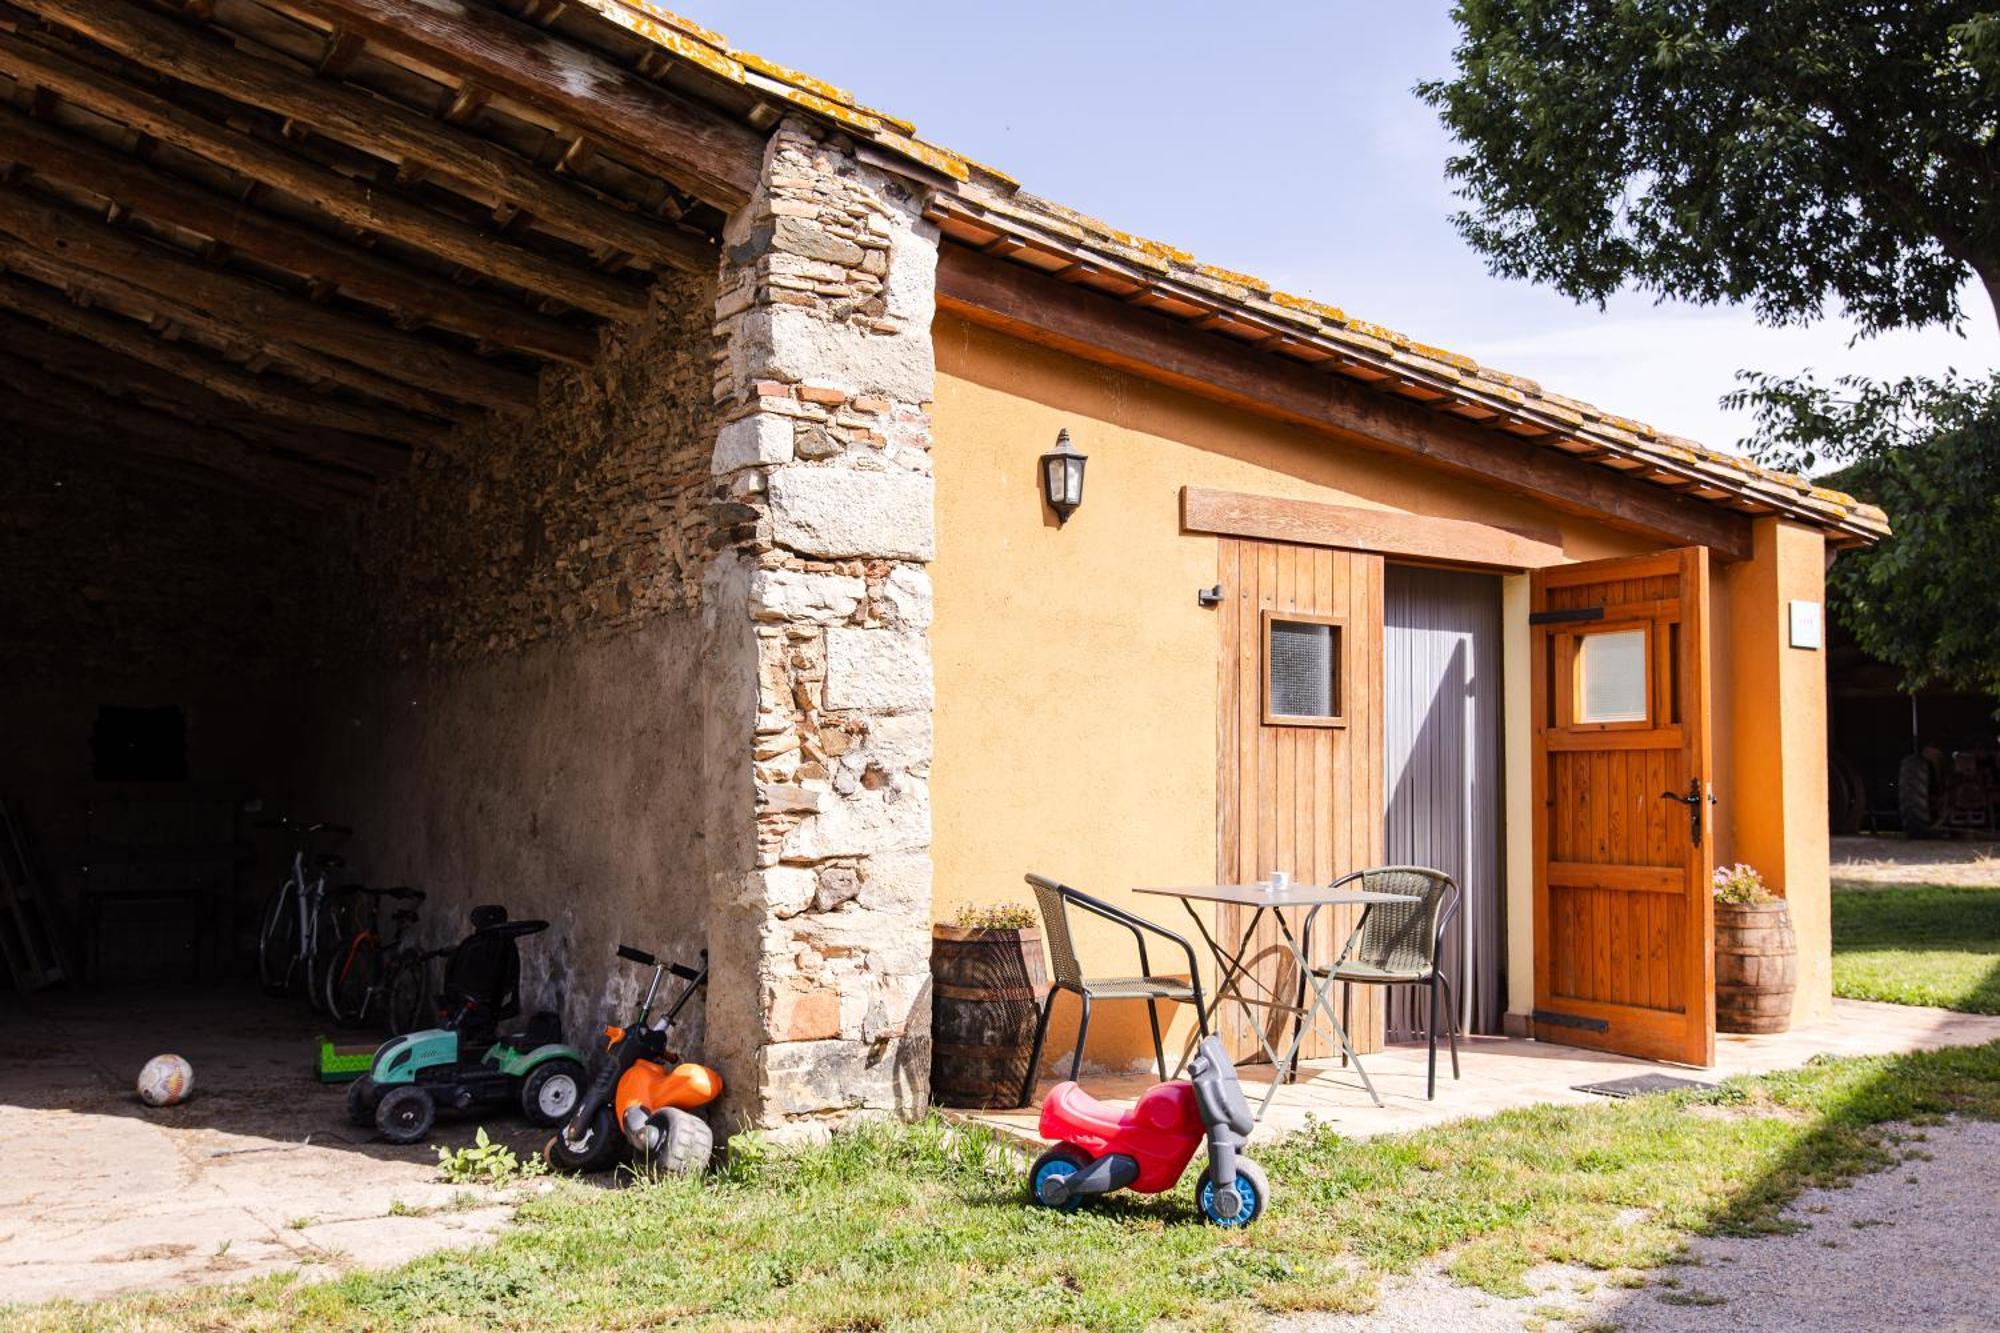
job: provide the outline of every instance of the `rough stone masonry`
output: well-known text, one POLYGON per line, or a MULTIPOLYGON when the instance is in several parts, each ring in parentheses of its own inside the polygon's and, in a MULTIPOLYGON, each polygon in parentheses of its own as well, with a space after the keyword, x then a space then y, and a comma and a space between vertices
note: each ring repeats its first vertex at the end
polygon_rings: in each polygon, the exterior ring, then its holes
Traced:
POLYGON ((754 677, 755 714, 716 709, 707 748, 722 821, 729 817, 731 763, 750 768, 755 829, 731 865, 719 860, 711 912, 710 1054, 731 1072, 733 1111, 753 1125, 800 1128, 865 1115, 916 1112, 927 1099, 929 1052, 931 666, 928 640, 934 536, 929 413, 935 372, 930 335, 937 238, 909 184, 861 162, 841 137, 787 120, 771 136, 760 191, 730 222, 716 303, 718 432, 711 467, 726 540, 704 587, 713 687, 754 677))

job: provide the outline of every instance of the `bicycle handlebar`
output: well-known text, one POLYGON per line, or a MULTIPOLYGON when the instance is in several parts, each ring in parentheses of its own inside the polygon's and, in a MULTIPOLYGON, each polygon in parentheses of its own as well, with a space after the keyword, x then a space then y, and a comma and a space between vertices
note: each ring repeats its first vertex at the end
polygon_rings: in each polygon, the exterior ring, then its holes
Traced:
POLYGON ((349 837, 355 832, 352 827, 330 822, 322 822, 301 826, 287 816, 275 816, 254 821, 254 827, 273 829, 294 829, 309 833, 331 833, 349 837))

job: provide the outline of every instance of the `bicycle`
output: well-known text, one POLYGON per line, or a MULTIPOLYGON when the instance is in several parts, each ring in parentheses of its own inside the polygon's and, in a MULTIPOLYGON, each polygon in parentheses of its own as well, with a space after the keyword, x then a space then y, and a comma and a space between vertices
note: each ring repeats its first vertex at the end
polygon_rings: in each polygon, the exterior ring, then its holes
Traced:
POLYGON ((289 874, 277 885, 262 914, 258 942, 258 977, 266 993, 283 994, 301 985, 314 1009, 321 1008, 320 984, 325 958, 331 958, 330 942, 339 935, 327 887, 327 872, 343 868, 345 861, 331 851, 308 852, 308 840, 321 835, 343 840, 354 832, 346 826, 323 822, 301 827, 288 818, 259 821, 259 827, 288 829, 297 834, 289 874))
POLYGON ((403 939, 406 930, 418 920, 415 905, 426 897, 421 890, 402 886, 387 889, 357 888, 353 891, 367 903, 359 926, 334 943, 324 978, 324 1007, 337 1024, 364 1026, 372 1009, 387 1015, 392 992, 388 984, 393 973, 399 975, 407 966, 406 955, 415 951, 403 939), (410 904, 390 914, 389 935, 385 938, 380 917, 384 900, 410 904))

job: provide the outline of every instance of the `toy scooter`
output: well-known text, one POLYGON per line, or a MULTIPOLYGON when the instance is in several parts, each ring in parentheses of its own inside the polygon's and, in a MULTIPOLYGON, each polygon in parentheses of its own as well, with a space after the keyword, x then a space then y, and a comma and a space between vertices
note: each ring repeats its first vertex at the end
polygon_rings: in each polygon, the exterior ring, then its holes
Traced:
POLYGON ((440 1027, 395 1037, 378 1048, 369 1073, 350 1086, 347 1112, 355 1124, 372 1125, 391 1143, 412 1144, 428 1135, 440 1107, 457 1111, 513 1104, 532 1124, 561 1124, 577 1106, 586 1078, 581 1052, 561 1042, 560 1023, 554 1013, 538 1012, 517 1032, 499 1033, 500 1021, 519 1013, 519 939, 546 930, 546 921, 508 921, 503 906, 481 906, 472 911, 473 932, 452 951, 445 973, 440 1027))
POLYGON ((1197 1147, 1206 1139, 1210 1159, 1196 1186, 1196 1201, 1203 1219, 1220 1226, 1247 1226, 1262 1214, 1271 1199, 1271 1189, 1263 1170, 1239 1155, 1255 1122, 1233 1067, 1218 1037, 1203 1039, 1189 1066, 1189 1080, 1161 1083, 1147 1090, 1130 1110, 1121 1112, 1090 1097, 1073 1081, 1056 1085, 1042 1104, 1040 1135, 1059 1141, 1033 1162, 1028 1180, 1033 1203, 1067 1211, 1078 1207, 1086 1197, 1128 1187, 1142 1193, 1161 1193, 1175 1186, 1197 1147))
POLYGON ((568 1122, 548 1141, 544 1156, 551 1166, 582 1173, 607 1169, 628 1145, 639 1159, 673 1175, 705 1171, 713 1152, 712 1130, 693 1110, 714 1100, 722 1091, 721 1077, 703 1065, 682 1062, 668 1047, 668 1035, 680 1012, 709 976, 705 950, 699 970, 661 961, 643 951, 620 944, 618 957, 653 969, 651 980, 631 1022, 604 1028, 605 1047, 593 1058, 590 1084, 568 1122), (656 1020, 651 1015, 664 976, 668 971, 686 983, 665 1014, 656 1020))

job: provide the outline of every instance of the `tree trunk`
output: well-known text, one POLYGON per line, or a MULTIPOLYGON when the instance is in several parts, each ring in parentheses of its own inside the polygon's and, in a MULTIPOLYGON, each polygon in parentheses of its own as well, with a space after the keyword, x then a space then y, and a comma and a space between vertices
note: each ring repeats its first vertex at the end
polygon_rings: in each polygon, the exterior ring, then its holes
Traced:
POLYGON ((1982 260, 1973 264, 1974 269, 1980 278, 1993 309, 1996 325, 2000 325, 2000 256, 1989 260, 1982 260))

